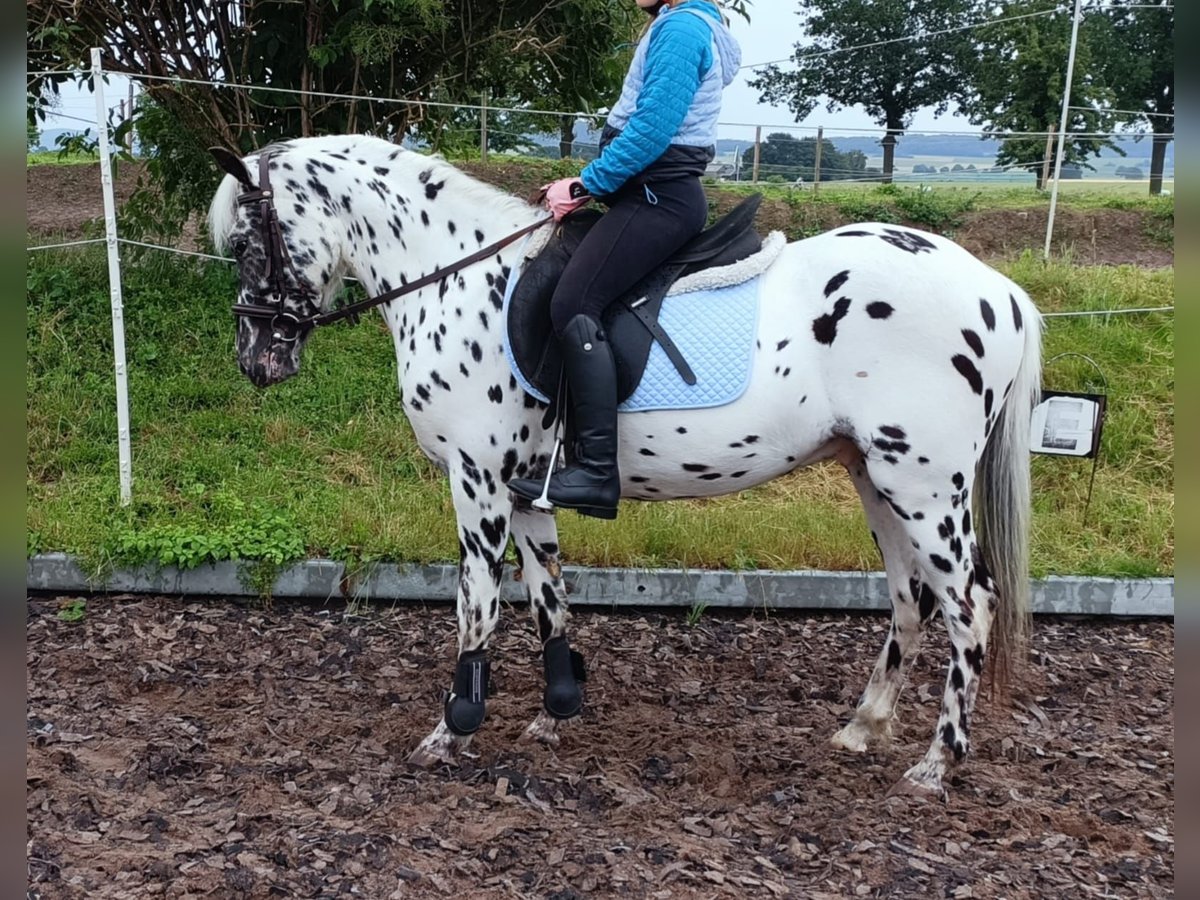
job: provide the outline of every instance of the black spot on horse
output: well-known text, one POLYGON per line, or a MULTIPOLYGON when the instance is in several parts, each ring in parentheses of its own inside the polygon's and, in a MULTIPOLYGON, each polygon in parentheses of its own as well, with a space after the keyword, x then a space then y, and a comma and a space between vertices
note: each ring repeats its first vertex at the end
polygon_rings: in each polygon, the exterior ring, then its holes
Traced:
POLYGON ((857 230, 852 230, 837 232, 834 236, 845 237, 872 236, 872 232, 857 230))
POLYGON ((683 470, 689 472, 706 472, 710 468, 708 465, 696 463, 686 463, 682 465, 683 470))
POLYGON ((894 310, 890 304, 882 301, 874 301, 867 305, 866 310, 869 316, 874 319, 886 319, 890 317, 894 310))
POLYGON ((937 554, 930 554, 930 562, 939 570, 945 573, 950 573, 953 567, 951 562, 937 554))
POLYGON ((687 433, 687 428, 680 426, 675 429, 677 433, 682 435, 687 433))
POLYGON ((1010 301, 1015 328, 1016 332, 1022 330, 1023 324, 1023 320, 1019 305, 1014 296, 1010 294, 1010 301))
POLYGON ((988 331, 995 331, 995 316, 993 308, 986 299, 980 298, 980 306, 981 314, 985 325, 988 331))
POLYGON ((970 329, 963 329, 961 333, 966 342, 978 357, 982 358, 984 355, 984 347, 982 341, 976 332, 970 329))
POLYGON ((981 374, 974 364, 969 358, 962 354, 955 354, 952 359, 952 363, 957 371, 968 381, 974 393, 978 394, 982 394, 983 390, 982 378, 981 374))
POLYGON ((445 180, 436 183, 430 182, 425 183, 425 194, 427 199, 431 200, 435 200, 439 191, 445 186, 445 180))
POLYGON ((812 328, 815 339, 821 344, 832 345, 837 335, 837 324, 848 312, 851 302, 849 298, 843 297, 837 300, 832 313, 825 314, 814 320, 812 328))
POLYGON ((503 391, 500 385, 494 385, 488 389, 488 397, 490 401, 498 404, 502 402, 503 398, 503 391))
POLYGON ((500 480, 506 484, 512 476, 518 460, 517 452, 513 449, 509 447, 504 454, 500 476, 500 480))
POLYGON ((543 582, 541 591, 544 604, 547 609, 553 612, 559 608, 559 601, 550 582, 543 582))
POLYGON ((933 243, 923 236, 914 232, 890 228, 884 228, 884 234, 880 236, 884 241, 898 248, 915 255, 924 252, 930 252, 936 247, 933 243))
POLYGON ((429 227, 430 221, 427 211, 422 210, 420 216, 423 226, 429 227))
POLYGON ((893 639, 889 641, 887 661, 886 665, 888 669, 899 669, 902 659, 901 651, 897 641, 893 639))
POLYGON ((964 651, 964 657, 976 675, 981 675, 983 668, 983 648, 980 644, 964 651))
POLYGON ((962 743, 957 740, 957 736, 953 724, 948 722, 944 726, 942 732, 943 743, 952 751, 956 761, 961 761, 965 755, 965 749, 962 743))
POLYGON ((873 441, 873 445, 877 448, 888 453, 896 453, 903 455, 910 451, 910 445, 902 441, 891 441, 876 437, 873 441))
POLYGON ((993 390, 989 387, 984 394, 984 406, 985 416, 990 416, 991 414, 994 399, 993 390))
POLYGON ((790 339, 785 338, 777 343, 777 351, 781 351, 790 343, 790 339))
POLYGON ((482 351, 480 346, 477 341, 472 341, 469 348, 472 357, 476 363, 480 362, 482 358, 482 351))
POLYGON ((506 520, 505 515, 497 515, 492 521, 485 518, 481 520, 480 525, 481 530, 490 545, 494 547, 500 546, 501 541, 507 537, 505 530, 506 520))
POLYGON ((917 604, 921 621, 926 623, 932 616, 936 609, 936 596, 928 585, 915 579, 910 579, 910 590, 914 600, 917 604))
POLYGON ((844 270, 831 278, 827 283, 824 289, 824 294, 826 299, 848 281, 849 270, 844 270))
POLYGON ((639 448, 639 454, 645 456, 656 456, 657 454, 653 451, 647 448, 639 448))
POLYGON ((704 480, 708 481, 715 480, 719 479, 723 477, 720 473, 714 473, 710 472, 699 476, 699 480, 704 480))
POLYGON ((956 472, 952 477, 952 482, 956 490, 962 490, 965 484, 965 480, 963 474, 960 472, 956 472))
POLYGON ((882 425, 879 430, 883 434, 888 437, 898 440, 902 440, 906 438, 906 432, 899 426, 882 425))

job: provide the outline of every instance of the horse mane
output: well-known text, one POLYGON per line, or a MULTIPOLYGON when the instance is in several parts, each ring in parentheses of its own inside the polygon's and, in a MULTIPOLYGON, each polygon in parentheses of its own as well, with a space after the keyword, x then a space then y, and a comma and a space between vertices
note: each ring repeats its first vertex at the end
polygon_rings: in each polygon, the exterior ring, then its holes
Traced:
MULTIPOLYGON (((335 153, 346 155, 356 153, 365 156, 393 159, 393 164, 418 171, 432 170, 432 176, 453 186, 453 193, 468 200, 474 207, 517 216, 528 213, 531 207, 523 200, 477 179, 458 169, 439 155, 426 155, 402 148, 386 140, 366 135, 326 135, 270 144, 244 158, 250 161, 269 149, 281 153, 291 151, 310 151, 313 155, 335 153)), ((217 250, 225 251, 237 217, 237 197, 243 188, 232 175, 226 175, 221 181, 210 205, 208 219, 210 235, 217 250)))

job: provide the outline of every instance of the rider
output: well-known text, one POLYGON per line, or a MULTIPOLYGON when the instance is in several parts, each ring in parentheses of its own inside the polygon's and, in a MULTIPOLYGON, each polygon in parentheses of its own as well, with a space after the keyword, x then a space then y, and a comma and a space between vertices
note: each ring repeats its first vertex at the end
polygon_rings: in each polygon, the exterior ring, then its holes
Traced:
MULTIPOLYGON (((702 230, 707 218, 707 201, 699 180, 715 153, 716 126, 723 88, 734 80, 741 55, 715 0, 635 0, 653 18, 637 46, 619 98, 602 129, 600 155, 583 169, 580 177, 562 179, 547 186, 546 202, 557 220, 596 197, 610 207, 586 235, 563 272, 551 302, 552 325, 560 343, 573 406, 577 444, 573 464, 551 475, 547 496, 553 504, 602 518, 616 518, 621 484, 617 466, 617 383, 613 353, 598 319, 605 308, 702 230)), ((532 500, 542 495, 541 479, 515 479, 507 485, 517 495, 532 500)))

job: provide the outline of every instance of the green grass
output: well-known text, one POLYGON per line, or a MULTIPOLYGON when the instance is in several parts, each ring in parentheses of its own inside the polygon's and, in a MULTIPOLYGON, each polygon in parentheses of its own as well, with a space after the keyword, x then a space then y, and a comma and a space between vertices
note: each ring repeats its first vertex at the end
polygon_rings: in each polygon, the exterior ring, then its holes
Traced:
MULTIPOLYGON (((931 194, 935 197, 930 202, 962 205, 968 203, 975 209, 1017 209, 1048 206, 1051 194, 1031 186, 981 182, 965 184, 934 182, 923 184, 906 181, 892 185, 865 183, 835 182, 822 183, 815 193, 810 186, 799 187, 773 184, 723 183, 711 186, 737 194, 763 193, 766 198, 837 206, 873 202, 889 208, 896 208, 895 197, 913 194, 931 194)), ((1143 209, 1159 214, 1173 213, 1174 199, 1172 194, 1150 197, 1145 183, 1063 181, 1057 202, 1065 208, 1084 209, 1108 208, 1143 209)))
MULTIPOLYGON (((312 339, 300 377, 262 392, 240 375, 233 356, 232 273, 224 266, 147 256, 125 267, 125 308, 133 436, 134 504, 118 506, 109 301, 103 253, 92 249, 31 255, 27 272, 27 551, 74 551, 97 569, 114 562, 198 563, 219 558, 260 562, 259 575, 303 553, 355 561, 454 561, 458 546, 447 484, 420 453, 400 409, 391 339, 377 320, 319 331, 312 339)), ((1087 353, 1108 378, 1109 418, 1086 528, 1082 517, 1091 461, 1037 457, 1034 571, 1116 575, 1169 573, 1173 566, 1173 318, 1159 315, 1047 321, 1046 356, 1068 350, 1087 353)), ((862 570, 880 566, 854 490, 840 468, 825 464, 719 500, 624 504, 619 525, 560 515, 561 536, 569 561, 597 565, 862 570)), ((1027 256, 1005 267, 1045 311, 1172 305, 1173 272, 1050 265, 1027 256)), ((1066 358, 1047 368, 1047 388, 1095 388, 1088 365, 1066 358)))
POLYGON ((97 153, 76 152, 64 152, 57 150, 27 152, 27 166, 36 165, 76 165, 93 164, 97 162, 99 158, 97 153))

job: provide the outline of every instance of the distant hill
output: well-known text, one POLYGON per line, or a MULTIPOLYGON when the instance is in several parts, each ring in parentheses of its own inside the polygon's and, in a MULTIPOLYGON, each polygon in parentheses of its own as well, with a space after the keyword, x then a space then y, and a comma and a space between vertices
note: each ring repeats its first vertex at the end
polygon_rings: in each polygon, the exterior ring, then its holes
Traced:
MULTIPOLYGON (((897 157, 951 157, 982 160, 990 164, 994 161, 1001 145, 1000 140, 960 135, 931 135, 915 134, 901 136, 897 145, 897 157)), ((860 151, 870 158, 875 159, 882 157, 881 136, 830 137, 830 139, 839 152, 860 151)), ((1131 137, 1118 140, 1120 146, 1130 157, 1149 158, 1151 143, 1149 137, 1137 142, 1131 137)), ((754 145, 752 141, 738 140, 721 140, 717 142, 717 155, 738 152, 754 145)), ((1174 169, 1174 142, 1167 146, 1165 165, 1167 169, 1174 169)), ((1122 159, 1121 154, 1110 148, 1100 153, 1100 159, 1122 159)), ((769 132, 764 128, 764 139, 769 132)))

